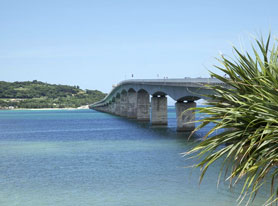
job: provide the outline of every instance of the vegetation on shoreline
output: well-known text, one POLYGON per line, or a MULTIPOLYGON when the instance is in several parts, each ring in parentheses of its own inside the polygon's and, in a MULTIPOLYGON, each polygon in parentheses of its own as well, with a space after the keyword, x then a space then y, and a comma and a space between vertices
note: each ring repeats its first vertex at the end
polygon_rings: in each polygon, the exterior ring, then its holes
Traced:
POLYGON ((200 180, 201 182, 208 168, 216 161, 222 161, 222 167, 219 176, 219 181, 223 176, 233 185, 237 184, 241 179, 243 183, 240 201, 249 196, 247 203, 251 202, 255 197, 260 188, 265 184, 267 177, 270 178, 270 195, 266 205, 278 200, 278 188, 277 184, 278 174, 278 75, 278 47, 275 45, 270 49, 270 35, 265 43, 261 38, 261 40, 256 40, 256 44, 253 48, 253 54, 243 53, 234 48, 236 56, 235 61, 222 55, 219 61, 223 67, 216 67, 225 73, 226 78, 215 73, 211 73, 212 76, 224 82, 231 87, 227 88, 220 86, 209 86, 216 91, 216 95, 211 95, 212 101, 208 102, 208 107, 198 108, 196 112, 208 115, 204 119, 200 120, 201 124, 196 130, 200 129, 212 121, 215 125, 198 145, 189 152, 190 155, 195 154, 200 160, 196 167, 202 168, 200 180), (227 128, 219 134, 214 131, 223 128, 227 128))
POLYGON ((58 85, 45 83, 35 80, 34 81, 16 82, 11 83, 11 82, 0 81, 0 109, 17 108, 75 108, 85 105, 91 104, 104 98, 106 94, 103 93, 97 90, 81 90, 78 86, 58 85))

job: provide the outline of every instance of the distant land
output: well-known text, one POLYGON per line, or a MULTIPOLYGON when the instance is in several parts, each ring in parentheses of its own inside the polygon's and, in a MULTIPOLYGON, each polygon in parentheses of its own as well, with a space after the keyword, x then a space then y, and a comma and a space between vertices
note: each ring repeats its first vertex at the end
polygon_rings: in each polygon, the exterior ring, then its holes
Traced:
POLYGON ((80 86, 74 86, 62 85, 50 84, 35 80, 34 81, 14 82, 10 82, 0 81, 0 109, 22 109, 24 108, 29 109, 52 108, 71 108, 86 107, 86 106, 102 99, 107 95, 97 90, 83 90, 78 87, 80 86))

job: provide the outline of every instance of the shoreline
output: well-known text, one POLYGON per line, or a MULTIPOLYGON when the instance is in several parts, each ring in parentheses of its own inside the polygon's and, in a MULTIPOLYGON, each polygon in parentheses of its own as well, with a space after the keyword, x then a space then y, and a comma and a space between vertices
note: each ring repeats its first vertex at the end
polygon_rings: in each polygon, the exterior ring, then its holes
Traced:
MULTIPOLYGON (((18 108, 20 109, 9 109, 12 110, 39 110, 37 111, 42 110, 75 110, 88 109, 86 108, 25 108, 27 109, 23 108, 18 108)), ((8 108, 7 110, 9 110, 8 108)))
POLYGON ((0 111, 11 111, 26 110, 31 110, 35 111, 38 110, 36 111, 45 110, 83 110, 87 109, 86 110, 90 108, 20 108, 18 109, 0 109, 0 111))
POLYGON ((22 108, 6 109, 0 109, 0 111, 17 110, 32 110, 36 111, 37 109, 37 111, 44 110, 80 110, 89 109, 89 107, 90 106, 86 105, 84 106, 83 106, 75 108, 68 107, 66 108, 22 108))

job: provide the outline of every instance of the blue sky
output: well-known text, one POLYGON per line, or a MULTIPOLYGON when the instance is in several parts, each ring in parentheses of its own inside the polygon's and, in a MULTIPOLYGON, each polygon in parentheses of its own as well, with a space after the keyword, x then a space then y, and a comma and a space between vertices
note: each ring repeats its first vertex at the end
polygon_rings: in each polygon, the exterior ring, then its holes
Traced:
POLYGON ((209 77, 208 70, 217 71, 212 65, 218 63, 215 59, 221 52, 228 55, 232 55, 231 45, 236 45, 244 49, 248 47, 252 35, 262 34, 266 36, 270 29, 274 37, 278 35, 278 1, 235 0, 231 1, 217 0, 198 0, 192 1, 182 0, 101 0, 97 1, 91 0, 32 0, 0 0, 0 69, 1 75, 0 80, 11 81, 39 80, 44 82, 60 84, 78 85, 84 89, 98 89, 106 92, 110 91, 112 85, 122 80, 131 78, 131 73, 136 78, 158 78, 209 77))

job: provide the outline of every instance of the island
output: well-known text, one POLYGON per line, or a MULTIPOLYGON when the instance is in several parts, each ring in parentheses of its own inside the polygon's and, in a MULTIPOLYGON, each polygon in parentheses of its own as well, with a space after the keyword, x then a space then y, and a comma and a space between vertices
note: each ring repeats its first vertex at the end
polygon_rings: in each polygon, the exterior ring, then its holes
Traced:
POLYGON ((0 109, 30 109, 53 108, 85 108, 89 105, 104 98, 106 94, 100 91, 96 90, 88 90, 90 89, 83 90, 78 86, 61 85, 45 83, 37 80, 32 81, 14 82, 10 82, 0 81, 0 109))

